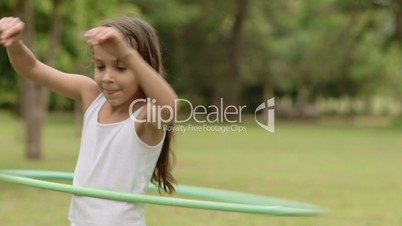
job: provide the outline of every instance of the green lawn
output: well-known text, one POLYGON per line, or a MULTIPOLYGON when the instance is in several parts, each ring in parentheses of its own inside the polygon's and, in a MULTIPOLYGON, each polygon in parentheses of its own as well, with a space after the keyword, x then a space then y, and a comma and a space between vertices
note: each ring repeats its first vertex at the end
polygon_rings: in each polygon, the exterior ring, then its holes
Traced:
MULTIPOLYGON (((192 185, 225 189, 265 195, 295 200, 319 205, 331 210, 329 213, 315 217, 277 217, 258 215, 209 211, 147 205, 146 212, 148 226, 171 226, 175 225, 198 226, 230 226, 234 225, 257 226, 273 225, 278 226, 335 226, 402 225, 402 128, 387 125, 383 122, 359 121, 353 124, 337 120, 322 120, 318 122, 291 123, 278 121, 276 125, 276 132, 272 134, 251 123, 247 124, 247 131, 242 133, 196 132, 176 133, 174 146, 177 156, 175 175, 180 183, 192 185)), ((74 126, 72 116, 52 114, 45 128, 44 160, 31 162, 23 159, 22 129, 13 117, 4 112, 0 112, 0 143, 1 149, 0 168, 37 169, 73 171, 79 145, 79 133, 74 126)), ((0 226, 59 226, 68 225, 66 218, 69 206, 70 196, 66 194, 9 184, 0 182, 0 226)))

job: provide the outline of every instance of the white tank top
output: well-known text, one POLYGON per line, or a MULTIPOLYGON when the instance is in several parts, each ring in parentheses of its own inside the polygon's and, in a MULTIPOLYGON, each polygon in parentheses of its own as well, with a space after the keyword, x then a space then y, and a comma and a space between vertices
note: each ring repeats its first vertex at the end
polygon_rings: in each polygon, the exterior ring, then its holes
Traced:
MULTIPOLYGON (((84 122, 81 141, 80 151, 74 175, 73 185, 78 186, 141 194, 145 193, 154 170, 155 166, 160 154, 165 135, 162 140, 158 145, 152 146, 146 144, 140 140, 135 130, 134 121, 130 118, 120 122, 108 124, 102 124, 98 122, 98 113, 107 99, 101 93, 89 107, 84 115, 84 122)), ((145 222, 143 208, 143 204, 122 202, 79 196, 73 195, 69 216, 69 220, 76 226, 144 226, 145 222)), ((133 113, 132 117, 136 117, 142 108, 133 113)))

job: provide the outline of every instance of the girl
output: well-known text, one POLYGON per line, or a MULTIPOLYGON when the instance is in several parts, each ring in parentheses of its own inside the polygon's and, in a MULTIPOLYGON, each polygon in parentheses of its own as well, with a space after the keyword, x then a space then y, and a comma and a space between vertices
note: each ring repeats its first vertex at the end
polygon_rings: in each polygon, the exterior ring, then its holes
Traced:
MULTIPOLYGON (((91 48, 91 52, 95 67, 95 80, 81 75, 64 73, 48 66, 37 60, 33 53, 25 46, 21 38, 24 30, 24 23, 18 18, 9 17, 0 19, 0 42, 6 48, 11 64, 18 74, 36 82, 60 94, 80 102, 85 112, 80 151, 74 174, 74 185, 134 193, 143 194, 150 180, 166 192, 173 193, 175 180, 172 175, 169 157, 170 132, 162 129, 172 123, 176 94, 162 77, 163 72, 157 35, 152 27, 139 18, 123 17, 111 20, 86 32, 84 36, 91 48), (150 114, 154 116, 152 121, 146 117, 150 114), (149 112, 155 109, 163 109, 157 112, 149 112)), ((145 226, 143 205, 138 203, 129 203, 85 197, 73 196, 69 216, 72 226, 145 226)))

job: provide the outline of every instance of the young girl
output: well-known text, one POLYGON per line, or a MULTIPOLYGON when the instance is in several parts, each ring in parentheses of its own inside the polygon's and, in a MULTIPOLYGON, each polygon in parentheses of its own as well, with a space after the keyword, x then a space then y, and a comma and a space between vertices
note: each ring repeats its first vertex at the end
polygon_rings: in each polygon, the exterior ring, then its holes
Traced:
MULTIPOLYGON (((36 82, 60 94, 80 102, 85 112, 80 151, 74 175, 73 185, 141 194, 145 192, 150 180, 169 193, 173 193, 175 180, 171 173, 169 158, 170 131, 163 131, 164 125, 172 124, 176 94, 162 77, 163 72, 157 35, 152 27, 139 18, 121 17, 107 22, 86 32, 84 36, 91 47, 91 52, 95 67, 95 79, 93 80, 85 76, 61 72, 38 61, 32 52, 26 47, 21 39, 25 24, 18 18, 9 17, 0 19, 0 41, 7 51, 11 64, 18 74, 36 82), (152 121, 147 117, 150 113, 154 116, 152 121), (156 109, 163 109, 157 112, 148 112, 156 109)), ((78 196, 73 196, 69 216, 72 226, 145 226, 143 205, 138 203, 129 203, 78 196)))

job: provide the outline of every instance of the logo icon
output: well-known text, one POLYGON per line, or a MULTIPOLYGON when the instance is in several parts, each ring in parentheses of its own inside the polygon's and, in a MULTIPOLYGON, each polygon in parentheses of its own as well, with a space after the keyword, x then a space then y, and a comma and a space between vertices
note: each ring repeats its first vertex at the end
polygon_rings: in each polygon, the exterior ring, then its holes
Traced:
POLYGON ((273 133, 275 130, 275 108, 274 110, 275 104, 275 98, 271 98, 264 102, 257 107, 255 111, 255 120, 259 126, 268 131, 273 133), (266 114, 262 114, 267 117, 267 122, 262 123, 258 121, 257 116, 257 112, 261 110, 265 110, 267 111, 266 114))

